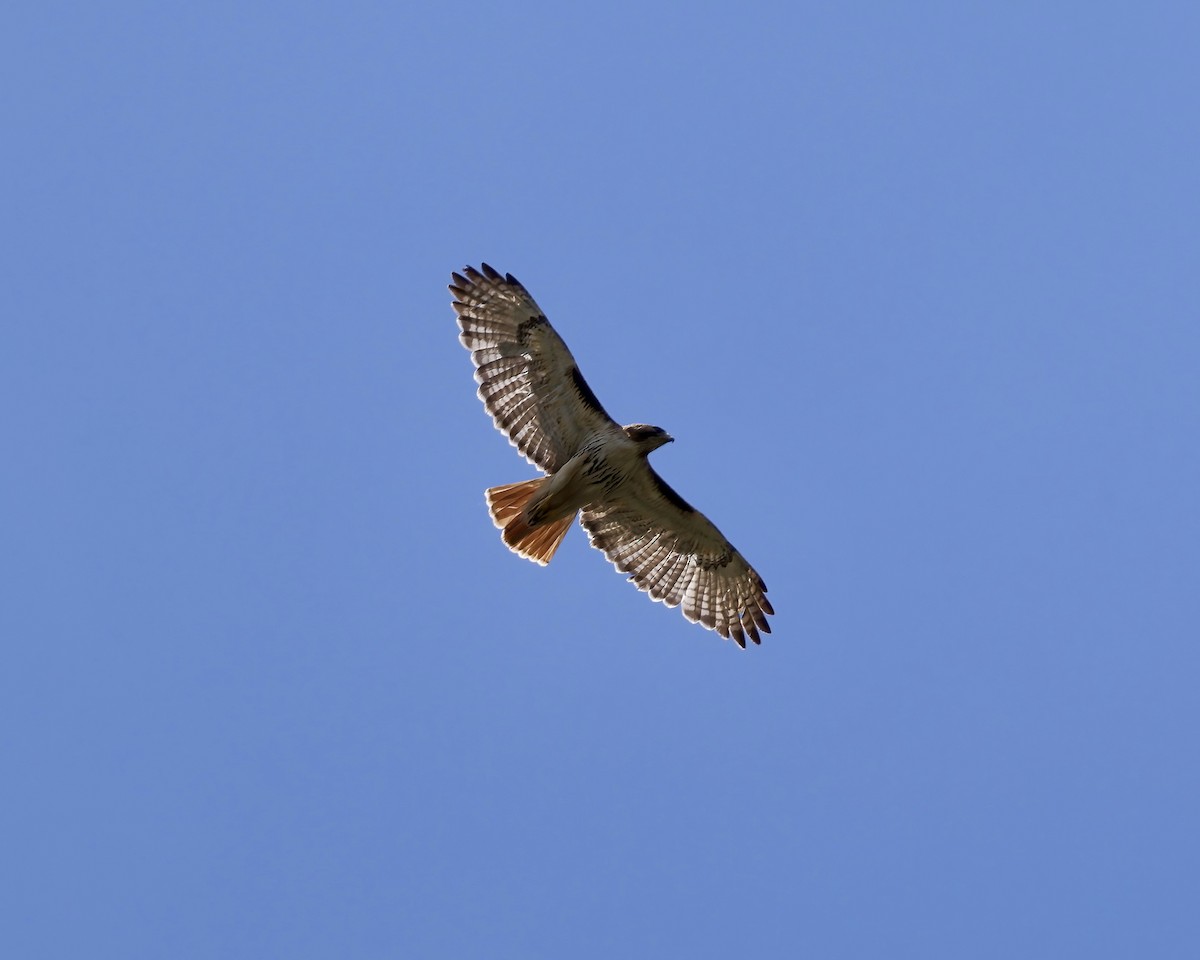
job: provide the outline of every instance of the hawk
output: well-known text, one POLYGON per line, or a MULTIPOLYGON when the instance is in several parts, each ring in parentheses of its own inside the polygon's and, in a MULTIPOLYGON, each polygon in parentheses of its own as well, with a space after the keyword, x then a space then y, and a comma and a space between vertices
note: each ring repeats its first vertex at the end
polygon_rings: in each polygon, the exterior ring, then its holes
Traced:
POLYGON ((591 542, 641 590, 670 607, 681 606, 685 617, 745 646, 747 637, 757 644, 771 630, 766 616, 773 613, 763 580, 714 525, 670 487, 648 463, 648 454, 674 439, 660 427, 637 423, 621 427, 610 417, 584 379, 570 351, 525 288, 510 274, 502 275, 487 264, 453 273, 450 288, 464 346, 471 352, 480 397, 498 429, 544 476, 487 489, 486 500, 493 521, 511 551, 544 566, 557 550, 578 513, 591 542))

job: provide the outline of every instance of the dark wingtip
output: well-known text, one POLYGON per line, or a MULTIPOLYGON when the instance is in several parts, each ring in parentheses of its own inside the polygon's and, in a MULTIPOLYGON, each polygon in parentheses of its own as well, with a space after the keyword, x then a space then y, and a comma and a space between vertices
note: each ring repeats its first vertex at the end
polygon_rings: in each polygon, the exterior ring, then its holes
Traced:
POLYGON ((480 265, 484 275, 491 280, 497 280, 502 278, 500 273, 487 263, 485 262, 480 265))

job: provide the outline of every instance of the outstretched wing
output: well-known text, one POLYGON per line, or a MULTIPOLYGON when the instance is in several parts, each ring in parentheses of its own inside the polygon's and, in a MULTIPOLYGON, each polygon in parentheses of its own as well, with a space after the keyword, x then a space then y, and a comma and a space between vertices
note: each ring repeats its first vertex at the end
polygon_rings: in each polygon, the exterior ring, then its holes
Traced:
POLYGON ((581 521, 593 544, 639 588, 670 607, 680 605, 687 620, 697 622, 744 647, 747 635, 755 644, 760 642, 759 631, 771 633, 766 616, 774 612, 765 595, 767 590, 761 578, 717 528, 669 487, 644 460, 639 469, 631 472, 609 502, 589 504, 582 512, 581 521))
POLYGON ((549 474, 559 469, 578 451, 587 437, 600 432, 620 432, 620 426, 607 414, 583 378, 572 355, 527 291, 511 274, 503 276, 485 263, 479 271, 467 266, 463 274, 455 273, 450 288, 461 331, 460 340, 471 352, 479 388, 478 393, 496 425, 530 462, 549 474))

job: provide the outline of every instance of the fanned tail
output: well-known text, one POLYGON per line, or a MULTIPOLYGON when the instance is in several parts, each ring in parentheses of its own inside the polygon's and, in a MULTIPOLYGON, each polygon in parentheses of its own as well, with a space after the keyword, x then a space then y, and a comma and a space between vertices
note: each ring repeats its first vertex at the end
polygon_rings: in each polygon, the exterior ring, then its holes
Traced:
POLYGON ((503 531, 503 540, 512 551, 541 565, 546 565, 557 550, 574 520, 575 514, 550 522, 532 526, 527 523, 523 513, 525 505, 538 491, 547 478, 541 477, 529 480, 489 488, 485 493, 493 523, 503 531))

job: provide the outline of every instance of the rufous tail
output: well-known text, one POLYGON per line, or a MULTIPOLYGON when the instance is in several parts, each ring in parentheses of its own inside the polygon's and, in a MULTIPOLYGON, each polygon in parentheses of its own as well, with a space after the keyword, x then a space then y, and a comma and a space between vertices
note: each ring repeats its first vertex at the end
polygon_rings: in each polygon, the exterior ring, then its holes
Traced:
POLYGON ((516 553, 541 565, 546 565, 555 553, 574 521, 575 513, 562 519, 532 526, 527 523, 523 513, 524 507, 548 478, 540 477, 529 480, 490 488, 485 493, 493 523, 503 531, 503 539, 507 546, 516 553))

